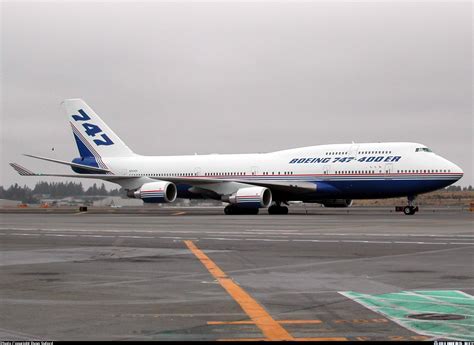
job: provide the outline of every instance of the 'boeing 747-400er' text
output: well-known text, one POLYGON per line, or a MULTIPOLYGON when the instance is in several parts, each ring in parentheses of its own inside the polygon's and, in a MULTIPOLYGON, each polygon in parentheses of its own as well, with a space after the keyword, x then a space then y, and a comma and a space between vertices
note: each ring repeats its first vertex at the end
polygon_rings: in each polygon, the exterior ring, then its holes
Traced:
POLYGON ((166 156, 142 156, 133 152, 82 99, 67 99, 62 104, 68 116, 80 157, 74 158, 71 162, 31 155, 27 156, 70 166, 76 174, 61 174, 35 173, 15 163, 10 164, 21 176, 48 176, 99 179, 115 183, 126 189, 128 197, 140 199, 147 203, 171 203, 178 198, 221 200, 228 203, 224 214, 257 214, 260 208, 267 208, 269 214, 288 214, 286 205, 291 201, 322 204, 326 207, 350 207, 353 199, 407 197, 407 204, 398 209, 411 216, 418 210, 415 201, 417 195, 445 187, 459 180, 464 173, 457 165, 438 155, 422 144, 406 142, 361 143, 322 145, 290 149, 268 153, 248 154, 225 154, 166 156))

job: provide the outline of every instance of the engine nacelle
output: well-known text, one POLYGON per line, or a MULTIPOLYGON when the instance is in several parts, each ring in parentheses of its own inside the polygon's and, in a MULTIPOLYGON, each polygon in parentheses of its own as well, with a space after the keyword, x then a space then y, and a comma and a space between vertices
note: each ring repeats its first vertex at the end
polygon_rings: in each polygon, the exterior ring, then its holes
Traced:
POLYGON ((334 199, 332 200, 326 200, 323 202, 321 203, 326 207, 351 207, 353 202, 353 200, 349 199, 334 199))
POLYGON ((143 184, 142 187, 135 191, 129 191, 126 195, 132 198, 142 199, 146 203, 165 203, 172 202, 176 199, 177 195, 177 189, 174 183, 163 181, 153 182, 143 184))
POLYGON ((263 187, 249 187, 247 188, 242 188, 227 198, 223 198, 223 200, 236 205, 240 207, 251 208, 266 208, 270 206, 272 201, 272 195, 271 191, 267 188, 263 187))

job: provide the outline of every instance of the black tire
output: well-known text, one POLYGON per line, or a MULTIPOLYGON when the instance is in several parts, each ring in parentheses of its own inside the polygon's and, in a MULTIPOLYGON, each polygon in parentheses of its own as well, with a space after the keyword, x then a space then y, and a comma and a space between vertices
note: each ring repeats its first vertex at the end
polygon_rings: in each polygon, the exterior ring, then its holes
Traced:
POLYGON ((229 205, 224 208, 224 213, 227 215, 256 215, 259 213, 259 209, 257 208, 243 208, 232 205, 229 205))
POLYGON ((288 207, 284 206, 280 206, 280 207, 273 205, 268 208, 268 213, 271 215, 277 215, 277 214, 281 215, 288 214, 288 207))

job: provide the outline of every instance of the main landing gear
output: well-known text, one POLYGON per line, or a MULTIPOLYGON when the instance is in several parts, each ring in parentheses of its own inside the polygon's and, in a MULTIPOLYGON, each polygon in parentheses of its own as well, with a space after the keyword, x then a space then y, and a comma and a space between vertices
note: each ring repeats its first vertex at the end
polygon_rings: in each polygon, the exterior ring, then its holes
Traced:
POLYGON ((419 207, 414 205, 414 201, 416 200, 416 196, 408 196, 408 205, 404 206, 397 206, 396 209, 397 212, 402 212, 406 215, 413 215, 417 212, 419 211, 419 207))
POLYGON ((234 205, 229 205, 224 208, 224 213, 227 215, 256 215, 260 212, 258 208, 248 208, 238 207, 234 205))
POLYGON ((271 205, 268 209, 268 213, 271 215, 277 214, 284 215, 288 214, 288 207, 284 206, 283 205, 282 207, 280 202, 276 202, 275 204, 271 205))

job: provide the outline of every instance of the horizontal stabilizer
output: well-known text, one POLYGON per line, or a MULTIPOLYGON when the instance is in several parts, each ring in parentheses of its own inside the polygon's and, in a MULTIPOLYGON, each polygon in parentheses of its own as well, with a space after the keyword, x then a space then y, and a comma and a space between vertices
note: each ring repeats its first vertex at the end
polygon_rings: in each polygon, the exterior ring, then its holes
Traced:
POLYGON ((52 162, 59 164, 67 165, 73 167, 79 168, 93 172, 102 173, 107 173, 111 170, 91 166, 87 165, 69 162, 50 158, 32 155, 28 154, 24 154, 24 156, 52 162))
POLYGON ((29 170, 16 163, 9 163, 13 168, 16 171, 22 176, 35 176, 36 174, 29 170))
POLYGON ((125 175, 116 175, 94 174, 62 174, 40 173, 35 173, 16 163, 9 163, 20 175, 25 176, 59 177, 76 178, 99 179, 106 180, 104 181, 109 181, 128 180, 141 179, 141 177, 133 177, 125 175))

